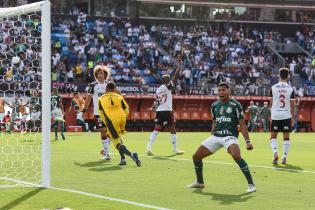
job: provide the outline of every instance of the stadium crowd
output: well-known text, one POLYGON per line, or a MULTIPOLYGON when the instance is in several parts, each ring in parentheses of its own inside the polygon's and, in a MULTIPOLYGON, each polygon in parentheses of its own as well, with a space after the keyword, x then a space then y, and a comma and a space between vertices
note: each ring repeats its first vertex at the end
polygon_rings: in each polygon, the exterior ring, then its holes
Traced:
MULTIPOLYGON (((183 63, 182 70, 176 83, 176 94, 189 94, 189 86, 199 86, 202 94, 216 95, 216 84, 225 81, 230 83, 233 88, 233 93, 239 95, 268 95, 270 86, 278 82, 277 57, 268 50, 264 43, 273 42, 290 42, 290 38, 283 35, 277 31, 251 29, 239 24, 226 23, 222 29, 212 25, 200 27, 196 26, 188 27, 182 27, 166 25, 156 25, 146 26, 142 24, 134 24, 130 20, 117 17, 109 19, 101 18, 94 21, 88 21, 85 12, 78 12, 77 19, 62 19, 57 16, 53 16, 52 23, 53 40, 52 45, 52 81, 55 87, 59 88, 61 92, 72 92, 78 90, 78 84, 82 85, 93 80, 93 69, 95 65, 102 63, 111 67, 111 77, 116 83, 144 85, 161 83, 161 75, 167 73, 171 75, 176 65, 176 57, 181 56, 183 63)), ((4 30, 6 26, 2 25, 0 31, 0 48, 7 53, 0 56, 1 63, 0 78, 6 81, 21 80, 26 82, 40 79, 41 75, 37 70, 39 54, 39 49, 36 44, 39 40, 36 34, 26 40, 22 36, 20 41, 13 43, 21 61, 18 68, 11 68, 10 52, 9 51, 15 31, 4 30), (36 61, 29 63, 30 59, 36 61)), ((286 58, 286 63, 290 70, 292 75, 298 76, 300 83, 295 90, 298 95, 315 95, 315 56, 310 58, 300 55, 296 57, 286 58)), ((314 32, 309 27, 304 27, 293 37, 296 42, 314 55, 315 51, 314 32)), ((35 16, 28 20, 31 27, 37 27, 38 21, 35 16)))
MULTIPOLYGON (((77 21, 54 19, 54 30, 65 34, 67 46, 62 45, 60 40, 56 39, 53 45, 55 50, 53 54, 54 72, 60 76, 55 76, 57 81, 67 81, 80 80, 91 81, 93 67, 100 62, 104 63, 112 68, 112 77, 116 83, 141 84, 153 84, 160 83, 160 74, 172 73, 175 65, 175 58, 181 55, 184 65, 176 85, 178 94, 187 94, 189 85, 200 85, 203 94, 216 94, 215 85, 222 81, 230 82, 234 88, 234 93, 240 95, 268 95, 268 91, 271 85, 277 83, 277 57, 267 50, 264 44, 268 42, 288 42, 289 38, 276 31, 263 31, 247 28, 240 25, 226 24, 224 29, 213 27, 188 27, 182 28, 174 26, 158 25, 149 26, 132 24, 128 19, 115 18, 110 20, 99 19, 94 22, 87 22, 85 13, 79 13, 77 21), (161 53, 164 49, 167 53, 161 53)), ((307 63, 304 57, 299 59, 303 69, 311 69, 305 72, 308 79, 304 80, 305 74, 298 68, 294 73, 302 78, 302 89, 296 91, 301 95, 314 95, 313 63, 307 63)), ((287 60, 288 67, 291 62, 287 60)))

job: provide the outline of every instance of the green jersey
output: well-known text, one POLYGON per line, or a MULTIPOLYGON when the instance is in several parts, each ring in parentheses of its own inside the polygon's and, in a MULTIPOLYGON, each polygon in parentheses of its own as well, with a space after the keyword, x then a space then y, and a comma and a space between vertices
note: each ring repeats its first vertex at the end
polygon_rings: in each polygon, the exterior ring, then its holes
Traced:
POLYGON ((41 103, 42 105, 41 97, 37 97, 33 96, 32 98, 31 96, 30 103, 32 107, 32 108, 31 112, 35 113, 36 112, 40 112, 41 110, 41 103))
POLYGON ((51 109, 53 110, 59 108, 60 110, 61 106, 62 99, 61 96, 58 94, 53 94, 51 97, 51 109))
POLYGON ((263 107, 260 112, 260 115, 262 119, 269 119, 269 118, 271 114, 270 108, 268 107, 263 107))
POLYGON ((250 114, 250 118, 253 118, 257 116, 259 111, 259 108, 257 106, 253 105, 251 106, 249 106, 248 109, 250 114))
POLYGON ((242 107, 239 102, 233 99, 229 99, 228 102, 227 102, 223 104, 220 100, 215 101, 211 106, 211 111, 213 119, 215 123, 215 127, 213 131, 213 135, 218 137, 233 136, 237 138, 239 133, 238 128, 239 120, 244 119, 244 115, 242 107))

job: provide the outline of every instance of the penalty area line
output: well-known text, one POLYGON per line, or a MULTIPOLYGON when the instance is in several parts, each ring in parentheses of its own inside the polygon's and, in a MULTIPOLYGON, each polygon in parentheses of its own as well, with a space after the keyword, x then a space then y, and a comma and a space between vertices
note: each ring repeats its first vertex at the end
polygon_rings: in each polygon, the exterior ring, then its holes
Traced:
POLYGON ((150 209, 165 210, 171 210, 171 209, 160 207, 152 205, 140 203, 132 201, 116 198, 109 197, 101 195, 86 192, 70 189, 68 189, 56 187, 50 187, 49 189, 57 190, 67 192, 83 195, 87 196, 101 199, 106 200, 118 202, 132 205, 141 207, 150 209))

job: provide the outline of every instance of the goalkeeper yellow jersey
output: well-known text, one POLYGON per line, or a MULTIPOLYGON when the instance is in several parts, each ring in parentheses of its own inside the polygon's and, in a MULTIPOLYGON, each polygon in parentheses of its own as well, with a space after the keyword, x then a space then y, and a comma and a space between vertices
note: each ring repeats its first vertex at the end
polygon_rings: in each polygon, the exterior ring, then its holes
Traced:
POLYGON ((129 107, 128 105, 122 96, 116 93, 112 92, 107 92, 99 98, 99 114, 101 117, 103 116, 108 118, 112 120, 112 119, 124 117, 125 117, 126 119, 129 114, 129 107))

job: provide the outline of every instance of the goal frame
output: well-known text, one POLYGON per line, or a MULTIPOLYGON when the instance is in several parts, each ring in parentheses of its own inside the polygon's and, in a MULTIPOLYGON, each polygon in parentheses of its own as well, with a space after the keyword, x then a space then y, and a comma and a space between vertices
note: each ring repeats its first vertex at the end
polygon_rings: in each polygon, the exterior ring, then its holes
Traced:
MULTIPOLYGON (((42 69, 42 82, 41 86, 42 92, 42 111, 41 123, 42 128, 41 131, 42 132, 41 139, 42 144, 41 149, 41 187, 47 188, 51 187, 51 138, 50 140, 51 108, 50 102, 51 100, 51 4, 49 0, 45 0, 40 2, 39 2, 16 7, 5 8, 1 8, 0 17, 0 21, 4 17, 6 17, 24 14, 40 11, 41 13, 41 19, 42 29, 41 33, 42 57, 41 65, 42 69)), ((23 180, 15 180, 22 183, 23 183, 23 180)))

